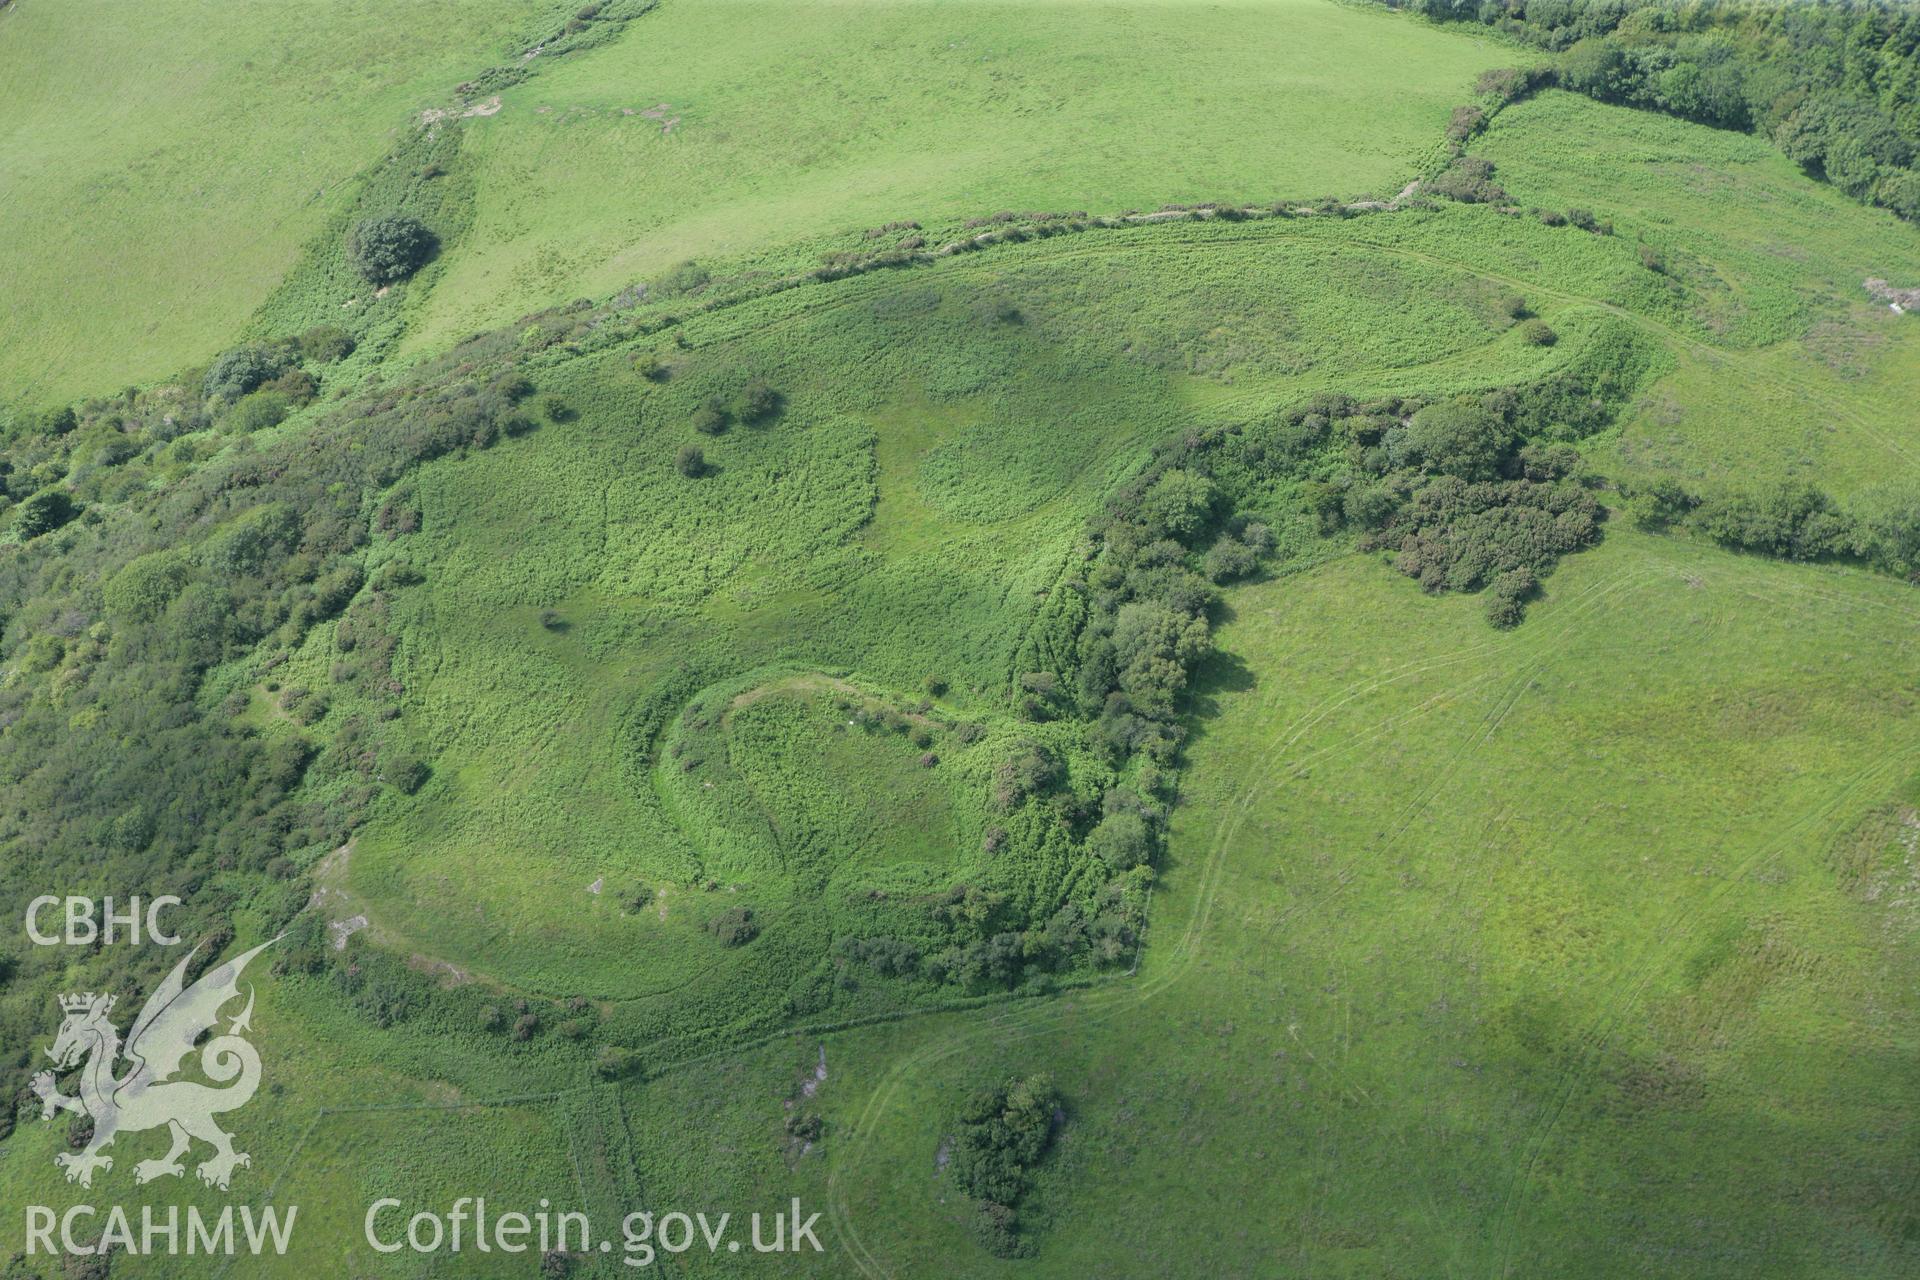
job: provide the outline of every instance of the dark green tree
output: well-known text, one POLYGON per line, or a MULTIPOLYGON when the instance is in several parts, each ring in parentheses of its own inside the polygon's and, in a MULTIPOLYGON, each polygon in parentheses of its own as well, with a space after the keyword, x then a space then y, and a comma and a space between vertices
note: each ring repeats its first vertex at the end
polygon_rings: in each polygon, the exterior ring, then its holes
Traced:
POLYGON ((22 540, 30 539, 59 528, 73 518, 78 510, 67 492, 55 489, 48 489, 35 494, 22 503, 15 517, 15 529, 22 540))
POLYGON ((348 238, 347 257, 354 270, 370 283, 383 285, 408 277, 429 259, 437 246, 436 238, 418 219, 402 214, 386 214, 364 219, 355 225, 348 238))

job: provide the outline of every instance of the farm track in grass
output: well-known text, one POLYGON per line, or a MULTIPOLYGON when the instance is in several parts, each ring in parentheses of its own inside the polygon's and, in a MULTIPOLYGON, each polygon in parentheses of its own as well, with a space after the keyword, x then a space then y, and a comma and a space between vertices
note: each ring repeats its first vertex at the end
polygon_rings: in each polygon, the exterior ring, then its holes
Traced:
POLYGON ((1676 908, 1651 932, 1650 954, 1624 986, 1616 986, 1608 1002, 1581 1035, 1545 1109, 1535 1121, 1501 1209, 1500 1259, 1494 1280, 1515 1276, 1517 1238, 1526 1196, 1544 1150, 1572 1098, 1591 1078, 1602 1051, 1656 976, 1671 966, 1692 936, 1699 912, 1724 898, 1733 888, 1779 855, 1794 839, 1811 833, 1838 834, 1827 828, 1838 809, 1869 794, 1880 794, 1914 762, 1920 760, 1920 747, 1901 754, 1891 754, 1862 769, 1811 809, 1796 816, 1771 840, 1728 871, 1700 902, 1676 908))
MULTIPOLYGON (((1862 769, 1810 809, 1803 811, 1778 831, 1775 837, 1727 871, 1700 902, 1678 907, 1651 933, 1647 957, 1624 988, 1617 987, 1608 1003, 1583 1031, 1550 1101, 1526 1139, 1524 1155, 1502 1204, 1499 1280, 1514 1275, 1519 1221, 1525 1210, 1525 1198, 1543 1152, 1571 1099, 1590 1079, 1602 1051, 1658 973, 1670 967, 1692 935, 1700 912, 1726 897, 1740 883, 1755 875, 1798 838, 1817 832, 1831 836, 1836 813, 1870 793, 1882 793, 1920 758, 1920 747, 1901 754, 1889 754, 1862 769)), ((1873 606, 1915 617, 1917 612, 1883 601, 1841 596, 1794 585, 1787 590, 1826 602, 1873 606)))
MULTIPOLYGON (((1264 756, 1237 781, 1200 866, 1195 899, 1180 937, 1163 953, 1148 952, 1154 970, 1146 979, 1098 988, 1067 1009, 1056 1002, 1016 1009, 980 1024, 962 1028, 897 1062, 876 1084, 847 1139, 850 1149, 829 1174, 829 1203, 835 1230, 867 1276, 894 1275, 867 1247, 847 1205, 845 1187, 904 1080, 909 1075, 962 1052, 986 1036, 1037 1036, 1071 1015, 1098 1024, 1155 999, 1182 980, 1203 948, 1230 850, 1256 797, 1269 789, 1276 777, 1298 776, 1302 761, 1278 760, 1338 709, 1389 686, 1487 654, 1499 645, 1492 639, 1375 673, 1327 697, 1285 727, 1264 756)), ((1396 715, 1349 739, 1337 750, 1314 753, 1314 760, 1355 750, 1374 734, 1424 715, 1470 691, 1504 679, 1507 688, 1459 746, 1442 772, 1410 802, 1378 845, 1350 857, 1330 890, 1288 906, 1274 923, 1288 923, 1320 906, 1350 883, 1352 869, 1364 858, 1380 855, 1399 841, 1463 759, 1492 738, 1558 642, 1646 582, 1648 571, 1625 571, 1587 586, 1554 615, 1552 628, 1531 639, 1536 654, 1515 673, 1483 675, 1454 685, 1427 699, 1417 711, 1396 715)))

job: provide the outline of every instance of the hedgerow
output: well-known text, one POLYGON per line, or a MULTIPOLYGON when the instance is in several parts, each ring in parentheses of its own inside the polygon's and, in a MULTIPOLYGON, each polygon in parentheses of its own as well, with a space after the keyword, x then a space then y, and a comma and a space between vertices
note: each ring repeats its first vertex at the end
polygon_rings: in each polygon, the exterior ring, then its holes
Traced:
POLYGON ((1651 530, 1686 529, 1729 547, 1792 560, 1854 562, 1909 581, 1920 582, 1920 497, 1897 490, 1871 491, 1851 504, 1843 504, 1810 482, 1788 480, 1755 489, 1724 485, 1696 488, 1668 478, 1628 487, 1628 509, 1640 526, 1651 530))

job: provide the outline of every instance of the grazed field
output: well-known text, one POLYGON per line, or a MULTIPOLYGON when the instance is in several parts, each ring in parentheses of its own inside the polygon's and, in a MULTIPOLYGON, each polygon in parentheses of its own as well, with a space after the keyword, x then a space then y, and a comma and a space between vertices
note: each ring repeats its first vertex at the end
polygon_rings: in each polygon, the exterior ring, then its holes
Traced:
MULTIPOLYGON (((1467 608, 1435 604, 1363 557, 1240 591, 1207 694, 1208 719, 1140 975, 1082 995, 980 1015, 826 1038, 829 1147, 788 1173, 775 1156, 776 1109, 740 1107, 710 1162, 701 1139, 657 1144, 641 1158, 651 1186, 720 1203, 767 1185, 832 1200, 839 1239, 863 1274, 911 1275, 969 1253, 963 1214, 935 1165, 953 1090, 1041 1062, 1077 1101, 1039 1209, 1047 1231, 1033 1274, 1129 1274, 1147 1259, 1165 1275, 1500 1274, 1897 1275, 1913 1260, 1888 1201, 1913 1135, 1912 1043, 1913 865, 1882 816, 1911 809, 1919 760, 1902 654, 1916 617, 1906 590, 1858 576, 1761 564, 1620 533, 1556 575, 1550 599, 1517 635, 1490 639, 1467 608)), ((642 1116, 782 1094, 814 1050, 798 1038, 717 1073, 707 1067, 650 1083, 631 1105, 642 1116)))
POLYGON ((500 55, 499 45, 539 7, 533 0, 480 4, 435 0, 280 7, 242 6, 219 16, 197 2, 15 3, 0 15, 0 192, 10 228, 0 249, 7 304, 0 311, 0 397, 36 407, 150 381, 212 358, 283 278, 308 240, 350 199, 355 178, 464 76, 500 55), (434 40, 394 39, 406 30, 433 30, 434 40))
POLYGON ((481 175, 472 235, 412 343, 423 351, 536 306, 613 291, 691 257, 792 261, 794 243, 912 218, 931 226, 1008 209, 1108 211, 1203 199, 1258 200, 1397 191, 1494 52, 1488 41, 1446 36, 1392 15, 1302 0, 1198 6, 1185 3, 857 4, 784 0, 663 5, 619 44, 503 95, 503 109, 470 131, 481 175))

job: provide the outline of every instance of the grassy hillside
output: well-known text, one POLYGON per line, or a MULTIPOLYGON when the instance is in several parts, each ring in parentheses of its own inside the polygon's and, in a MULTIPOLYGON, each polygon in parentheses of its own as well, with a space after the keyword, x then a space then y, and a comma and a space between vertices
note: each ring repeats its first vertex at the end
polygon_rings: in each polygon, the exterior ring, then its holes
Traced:
POLYGON ((480 170, 474 229, 414 342, 422 351, 540 305, 611 292, 684 259, 720 255, 784 259, 796 241, 909 219, 932 224, 1014 209, 1107 211, 1205 199, 1252 200, 1398 190, 1498 45, 1436 32, 1404 18, 1307 0, 1211 5, 1148 3, 944 4, 727 0, 665 5, 619 43, 503 95, 502 109, 470 130, 480 170))
POLYGON ((8 303, 0 312, 0 400, 36 408, 165 376, 224 347, 294 263, 301 249, 351 197, 353 180, 461 80, 503 53, 503 46, 543 5, 533 0, 478 4, 441 0, 226 8, 185 0, 78 5, 22 2, 0 14, 0 199, 10 228, 0 249, 8 303), (435 31, 432 41, 395 37, 409 31, 435 31))
MULTIPOLYGON (((777 1106, 729 1107, 722 1131, 649 1147, 640 1166, 661 1196, 720 1202, 773 1193, 832 1199, 842 1258, 820 1274, 1127 1274, 1149 1258, 1157 1274, 1896 1276, 1913 1263, 1911 1217, 1900 1205, 1916 1100, 1908 1060, 1920 1021, 1912 995, 1914 867, 1898 832, 1916 797, 1915 721, 1902 655, 1915 615, 1906 589, 1851 573, 1785 568, 1620 532, 1555 575, 1553 597, 1512 637, 1490 637, 1469 608, 1432 602, 1367 558, 1349 559, 1240 590, 1204 695, 1213 712, 1199 741, 1147 957, 1136 980, 1044 1005, 826 1038, 825 1150, 790 1170, 779 1155, 777 1106), (1048 1069, 1074 1103, 1034 1209, 1042 1244, 1031 1264, 994 1266, 969 1240, 967 1207, 939 1166, 956 1096, 983 1079, 1048 1069)), ((629 1105, 649 1118, 789 1092, 819 1043, 797 1038, 728 1067, 667 1075, 629 1105)))
POLYGON ((1920 390, 1920 334, 1861 287, 1867 278, 1908 277, 1920 234, 1885 211, 1864 209, 1833 188, 1812 183, 1792 163, 1763 141, 1551 92, 1503 111, 1475 150, 1497 164, 1498 179, 1517 201, 1554 208, 1581 205, 1614 222, 1617 234, 1655 253, 1700 341, 1679 346, 1670 380, 1650 389, 1641 413, 1624 427, 1612 464, 1625 476, 1664 471, 1694 480, 1739 481, 1764 476, 1805 478, 1840 494, 1874 487, 1920 463, 1920 440, 1902 426, 1899 407, 1920 390))
MULTIPOLYGON (((369 913, 425 953, 512 985, 554 994, 580 990, 585 955, 631 962, 592 965, 591 995, 635 997, 667 988, 714 963, 714 949, 687 943, 714 908, 679 895, 713 877, 770 913, 788 902, 789 878, 716 833, 739 822, 700 803, 741 768, 737 738, 664 755, 651 782, 632 771, 641 708, 660 695, 700 704, 681 721, 729 717, 718 705, 793 671, 855 675, 877 698, 912 703, 928 674, 945 681, 940 716, 994 725, 1015 653, 1102 494, 1145 458, 1145 446, 1185 429, 1228 423, 1281 395, 1318 387, 1428 394, 1538 378, 1571 364, 1614 323, 1572 307, 1540 305, 1567 333, 1552 349, 1525 345, 1467 271, 1356 244, 1333 222, 1099 231, 746 302, 680 325, 661 382, 636 373, 632 345, 557 365, 540 385, 568 407, 563 419, 485 453, 429 464, 407 488, 422 530, 396 544, 427 581, 396 597, 397 675, 408 690, 410 738, 436 769, 420 794, 381 813, 359 836, 345 884, 369 913), (756 375, 781 389, 779 415, 704 438, 691 425, 700 405, 756 375), (670 889, 661 917, 626 918, 586 890, 629 877, 670 889), (673 470, 677 447, 700 444, 712 472, 692 483, 673 470), (681 766, 725 757, 734 768, 714 777, 681 766), (452 884, 461 885, 463 911, 438 910, 452 884), (1334 277, 1352 282, 1337 304, 1323 288, 1334 277), (656 797, 685 838, 660 825, 656 797)), ((1008 748, 1005 731, 965 746, 939 728, 940 777, 963 813, 961 849, 979 845, 984 763, 1008 748)), ((272 678, 317 688, 346 655, 322 628, 272 678)), ((869 872, 842 842, 836 858, 869 872)))

